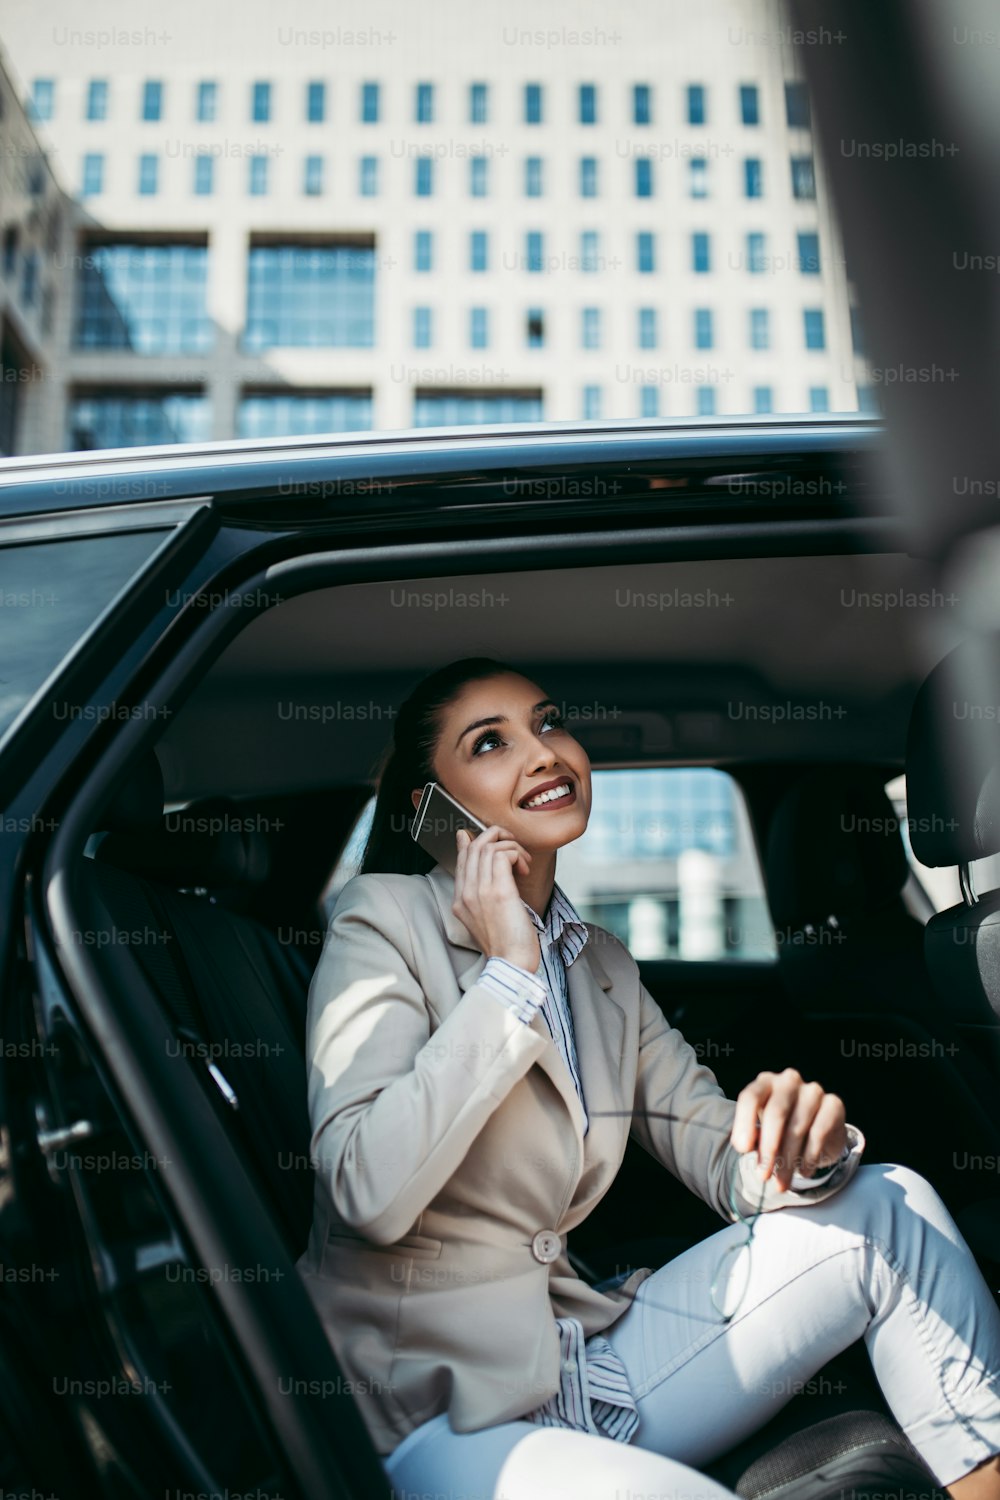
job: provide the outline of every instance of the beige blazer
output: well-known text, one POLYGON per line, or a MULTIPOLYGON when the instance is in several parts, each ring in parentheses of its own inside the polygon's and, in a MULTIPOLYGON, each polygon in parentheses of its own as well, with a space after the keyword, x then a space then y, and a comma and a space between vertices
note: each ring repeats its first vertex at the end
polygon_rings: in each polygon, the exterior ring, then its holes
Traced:
MULTIPOLYGON (((439 864, 427 875, 365 874, 347 881, 336 902, 309 992, 307 1030, 308 1093, 316 1183, 314 1217, 308 1248, 297 1263, 380 1455, 386 1455, 416 1426, 446 1409, 455 1432, 468 1432, 516 1418, 548 1399, 560 1385, 560 1353, 555 1317, 576 1316, 588 1337, 616 1321, 652 1268, 636 1269, 618 1290, 599 1293, 577 1275, 566 1257, 566 1238, 611 1187, 631 1136, 729 1223, 729 1171, 735 1167, 741 1213, 757 1212, 761 1185, 753 1170, 754 1152, 739 1156, 727 1141, 736 1106, 647 992, 627 947, 606 930, 588 923, 589 940, 566 973, 580 1073, 591 1126, 584 1138, 582 1109, 570 1075, 539 1013, 528 1026, 477 981, 487 960, 452 909, 454 878, 439 864)), ((842 1187, 859 1168, 865 1138, 851 1126, 852 1154, 821 1187, 782 1194, 768 1181, 763 1210, 820 1201, 842 1187)))

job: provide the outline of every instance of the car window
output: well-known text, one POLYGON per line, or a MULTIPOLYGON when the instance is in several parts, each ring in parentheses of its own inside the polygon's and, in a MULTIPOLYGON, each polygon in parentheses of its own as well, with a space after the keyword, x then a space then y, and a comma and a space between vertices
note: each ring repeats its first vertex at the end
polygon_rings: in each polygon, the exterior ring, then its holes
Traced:
MULTIPOLYGON (((759 860, 745 803, 737 783, 724 771, 702 767, 594 770, 591 820, 583 837, 558 851, 557 880, 582 917, 615 933, 638 961, 662 959, 768 961, 776 957, 776 942, 766 902, 759 860)), ((357 872, 374 810, 374 797, 362 811, 321 898, 328 919, 343 883, 357 872)))

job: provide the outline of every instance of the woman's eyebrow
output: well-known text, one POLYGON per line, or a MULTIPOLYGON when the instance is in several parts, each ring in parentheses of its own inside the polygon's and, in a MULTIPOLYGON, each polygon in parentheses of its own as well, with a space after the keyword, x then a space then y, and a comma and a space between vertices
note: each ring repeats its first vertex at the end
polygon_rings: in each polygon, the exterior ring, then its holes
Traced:
MULTIPOLYGON (((508 717, 503 715, 495 715, 472 722, 464 729, 459 736, 455 747, 458 747, 465 735, 478 728, 498 724, 505 724, 509 722, 508 717)), ((544 699, 532 706, 532 713, 537 712, 543 708, 550 706, 557 707, 558 705, 552 699, 544 699)))

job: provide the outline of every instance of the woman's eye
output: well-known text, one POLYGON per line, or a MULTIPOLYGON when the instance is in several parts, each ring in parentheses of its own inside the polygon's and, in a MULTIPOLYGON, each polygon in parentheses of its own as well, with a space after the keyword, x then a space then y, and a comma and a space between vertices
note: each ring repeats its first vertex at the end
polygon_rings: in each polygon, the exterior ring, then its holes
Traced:
MULTIPOLYGON (((473 756, 478 755, 482 747, 490 742, 503 743, 501 736, 495 732, 487 731, 476 741, 473 747, 473 756)), ((556 711, 551 711, 543 720, 542 727, 557 728, 564 728, 564 722, 561 715, 556 711)))
POLYGON ((544 722, 551 728, 562 728, 564 722, 562 716, 556 711, 552 711, 546 718, 544 722))
POLYGON ((474 755, 478 754, 481 747, 486 743, 493 741, 500 743, 500 736, 494 732, 486 732, 475 743, 473 750, 474 755))

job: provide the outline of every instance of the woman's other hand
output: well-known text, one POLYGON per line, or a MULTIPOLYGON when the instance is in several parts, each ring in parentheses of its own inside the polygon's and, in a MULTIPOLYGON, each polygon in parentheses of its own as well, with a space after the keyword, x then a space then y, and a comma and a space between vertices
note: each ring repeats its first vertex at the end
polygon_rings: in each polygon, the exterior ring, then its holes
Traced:
POLYGON ((845 1107, 838 1095, 826 1093, 818 1082, 804 1082, 799 1071, 790 1067, 779 1073, 763 1071, 739 1093, 730 1140, 735 1149, 744 1153, 756 1147, 764 1181, 773 1174, 780 1191, 786 1191, 796 1170, 807 1176, 838 1161, 847 1143, 845 1107))

